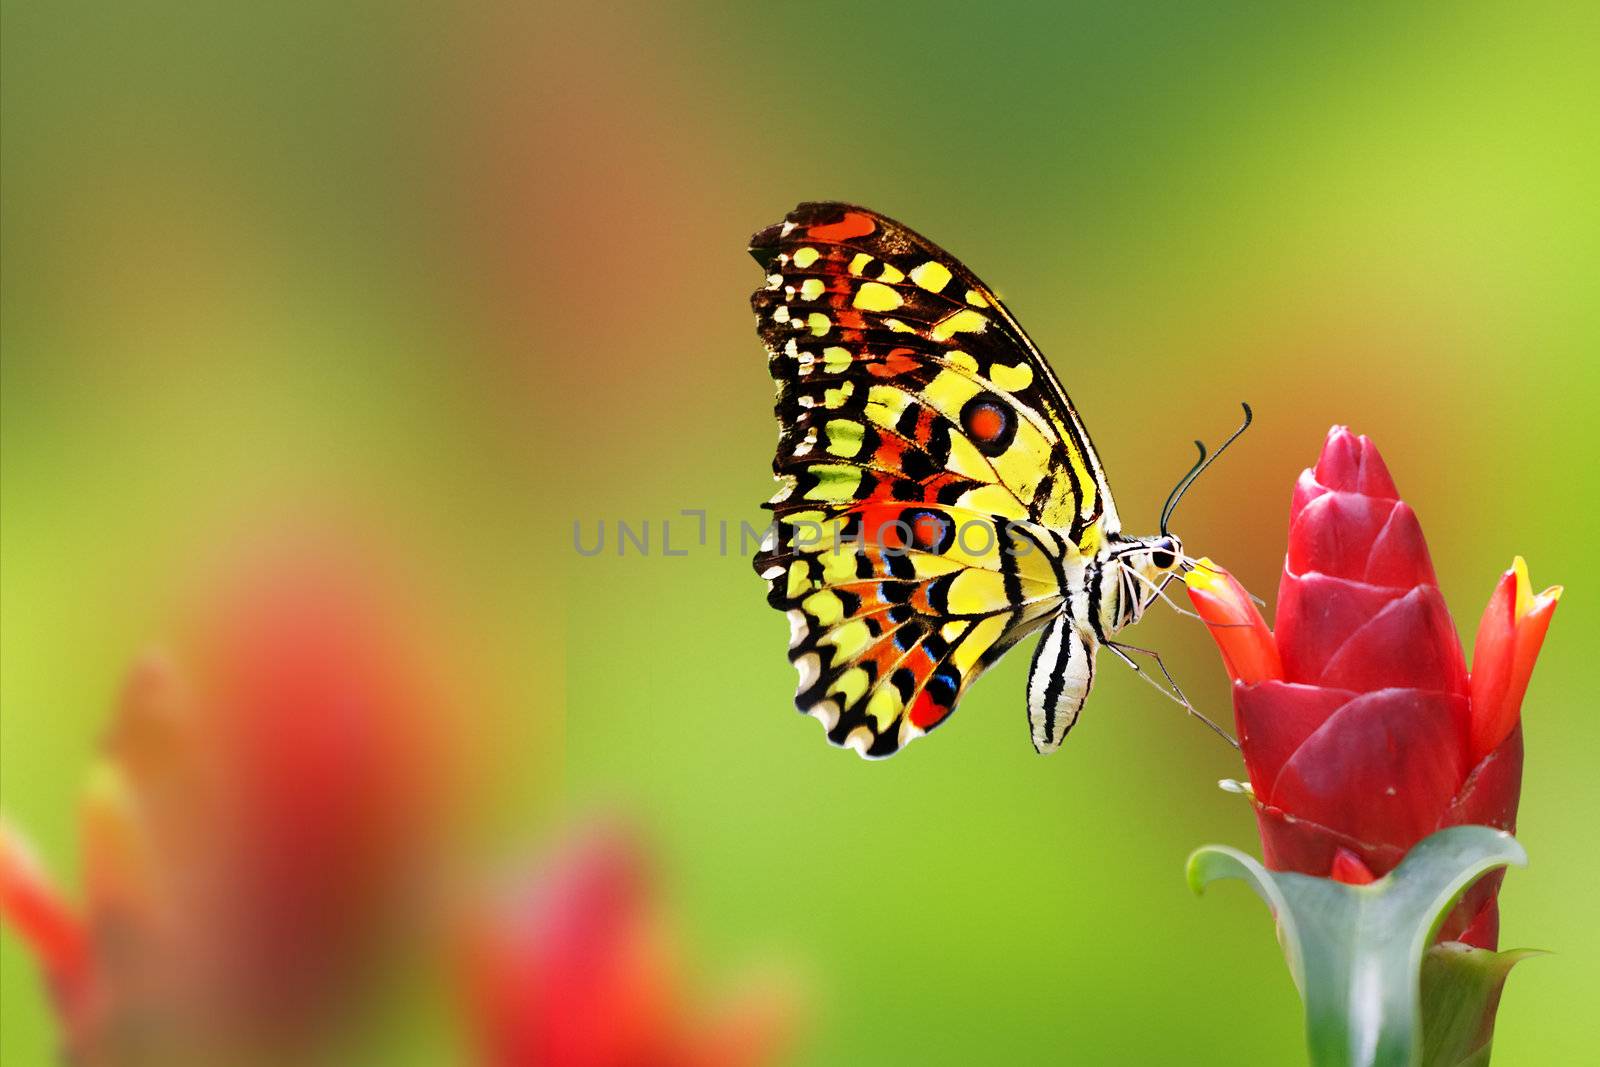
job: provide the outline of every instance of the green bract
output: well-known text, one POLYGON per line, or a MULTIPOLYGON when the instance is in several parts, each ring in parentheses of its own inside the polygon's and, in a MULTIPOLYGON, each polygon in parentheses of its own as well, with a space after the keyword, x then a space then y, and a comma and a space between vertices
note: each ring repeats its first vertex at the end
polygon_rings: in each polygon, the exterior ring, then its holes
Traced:
POLYGON ((1289 966, 1305 1005, 1308 1048, 1313 1067, 1404 1067, 1487 1063, 1494 1009, 1507 972, 1527 951, 1494 953, 1449 943, 1429 949, 1438 926, 1458 898, 1474 881, 1498 866, 1527 864, 1526 852, 1510 834, 1480 826, 1456 826, 1435 833, 1418 843, 1390 874, 1367 885, 1355 885, 1294 873, 1271 871, 1238 850, 1220 846, 1202 847, 1188 859, 1188 882, 1197 893, 1217 878, 1237 878, 1250 884, 1273 912, 1289 966))

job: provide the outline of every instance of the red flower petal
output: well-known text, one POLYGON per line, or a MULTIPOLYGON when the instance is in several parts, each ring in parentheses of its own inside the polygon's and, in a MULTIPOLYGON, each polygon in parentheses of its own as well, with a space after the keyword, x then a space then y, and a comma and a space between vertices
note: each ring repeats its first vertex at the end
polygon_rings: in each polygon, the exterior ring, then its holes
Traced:
POLYGON ((1191 600, 1218 646, 1231 680, 1251 683, 1282 677, 1282 669, 1272 635, 1245 589, 1230 573, 1218 567, 1207 558, 1202 558, 1183 578, 1191 600))
POLYGON ((1445 817, 1439 824, 1440 828, 1455 825, 1485 825, 1511 832, 1515 831, 1523 763, 1523 741, 1520 724, 1501 743, 1497 748, 1471 769, 1445 817))
POLYGON ((1441 926, 1437 936, 1438 941, 1453 940, 1493 951, 1498 945, 1498 910, 1496 897, 1505 873, 1502 868, 1483 877, 1466 893, 1441 926))
POLYGON ((1292 494, 1290 514, 1290 527, 1292 528, 1302 510, 1312 502, 1328 492, 1328 488, 1317 481, 1314 471, 1306 468, 1298 477, 1292 494))
POLYGON ((1377 615, 1400 594, 1395 590, 1317 574, 1293 575, 1286 570, 1280 582, 1275 637, 1286 680, 1311 684, 1321 684, 1327 663, 1354 632, 1377 615))
MULTIPOLYGON (((1293 521, 1289 535, 1286 568, 1294 574, 1317 572, 1333 577, 1366 582, 1373 544, 1388 523, 1398 503, 1346 492, 1326 492, 1305 504, 1293 521)), ((1398 583, 1408 588, 1413 582, 1398 583)))
POLYGON ((1375 881, 1376 877, 1356 853, 1341 846, 1336 852, 1332 863, 1329 876, 1336 881, 1352 885, 1365 885, 1375 881))
POLYGON ((1367 437, 1353 434, 1347 427, 1337 426, 1330 430, 1315 470, 1316 481, 1331 489, 1362 493, 1371 496, 1398 500, 1399 494, 1380 454, 1367 437))
POLYGON ((1258 804, 1256 808, 1257 821, 1263 849, 1263 861, 1273 870, 1293 871, 1319 877, 1328 877, 1339 850, 1346 850, 1360 858, 1365 866, 1379 877, 1393 869, 1404 856, 1404 851, 1396 846, 1361 841, 1310 820, 1292 815, 1275 806, 1258 804))
POLYGON ((1465 774, 1458 725, 1465 713, 1465 699, 1438 693, 1407 689, 1388 689, 1359 696, 1334 713, 1285 763, 1273 787, 1273 803, 1296 816, 1328 826, 1359 841, 1390 844, 1405 850, 1438 826, 1465 774))
POLYGON ((1236 684, 1234 691, 1235 714, 1241 748, 1253 792, 1264 803, 1275 803, 1274 786, 1281 769, 1290 756, 1338 710, 1357 695, 1353 692, 1275 681, 1268 681, 1255 685, 1236 684))
POLYGON ((8 825, 0 821, 0 918, 16 931, 36 956, 64 1025, 68 1046, 76 1047, 82 1043, 92 1007, 94 976, 89 938, 83 924, 49 880, 25 840, 8 825))
MULTIPOLYGON (((1389 687, 1417 688, 1467 696, 1467 676, 1459 640, 1441 594, 1434 586, 1418 586, 1401 598, 1393 601, 1352 633, 1324 666, 1321 681, 1326 685, 1369 691, 1389 687)), ((1467 722, 1464 703, 1457 737, 1464 740, 1467 722)))
POLYGON ((1536 596, 1532 593, 1525 565, 1519 556, 1512 567, 1502 575, 1483 614, 1475 644, 1471 682, 1472 705, 1470 751, 1475 756, 1492 751, 1518 724, 1522 702, 1536 660, 1562 590, 1555 586, 1536 596))
POLYGON ((1420 525, 1415 513, 1407 503, 1398 500, 1390 514, 1389 519, 1372 544, 1365 580, 1372 584, 1404 588, 1416 585, 1438 586, 1437 579, 1420 525))

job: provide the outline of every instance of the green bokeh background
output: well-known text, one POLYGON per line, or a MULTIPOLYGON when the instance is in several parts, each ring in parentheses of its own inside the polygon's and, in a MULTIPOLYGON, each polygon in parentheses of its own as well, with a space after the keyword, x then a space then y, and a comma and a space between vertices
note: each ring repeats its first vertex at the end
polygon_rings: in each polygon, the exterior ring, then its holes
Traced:
MULTIPOLYGON (((1596 522, 1597 150, 1594 5, 1084 6, 639 5, 633 11, 441 5, 118 6, 5 2, 3 32, 0 756, 4 809, 72 885, 77 791, 125 664, 167 630, 198 563, 284 515, 376 528, 413 568, 468 662, 500 760, 483 759, 475 827, 490 855, 535 848, 561 819, 598 810, 624 811, 649 829, 688 951, 712 989, 752 966, 786 968, 808 992, 798 1063, 1294 1063, 1300 1055, 1298 1004, 1261 906, 1237 885, 1196 901, 1182 884, 1183 857, 1203 841, 1255 847, 1249 810, 1213 783, 1241 771, 1231 753, 1123 672, 1106 669, 1083 722, 1057 757, 1033 754, 1022 715, 1025 654, 1009 658, 971 691, 949 727, 888 763, 864 765, 790 710, 785 630, 738 551, 661 555, 661 520, 687 545, 696 507, 732 525, 761 522, 771 448, 770 385, 744 300, 759 279, 744 238, 801 199, 850 198, 903 219, 959 254, 1002 294, 1061 372, 1100 445, 1129 528, 1148 529, 1195 436, 1219 439, 1248 398, 1258 425, 1184 503, 1177 525, 1191 549, 1220 559, 1271 600, 1291 486, 1334 421, 1374 436, 1422 521, 1466 642, 1497 574, 1522 552, 1536 580, 1569 586, 1525 706, 1528 756, 1520 835, 1534 863, 1507 878, 1502 942, 1557 950, 1515 972, 1500 1017, 1497 1064, 1576 1063, 1592 1055, 1592 1004, 1600 994, 1595 836, 1600 730, 1590 661, 1600 622, 1587 570, 1596 522), (575 554, 572 525, 650 521, 652 555, 575 554)), ((28 960, 0 937, 0 1053, 8 1067, 48 1061, 48 1012, 28 960)), ((1226 684, 1202 631, 1163 612, 1140 626, 1203 707, 1226 709, 1226 684)))

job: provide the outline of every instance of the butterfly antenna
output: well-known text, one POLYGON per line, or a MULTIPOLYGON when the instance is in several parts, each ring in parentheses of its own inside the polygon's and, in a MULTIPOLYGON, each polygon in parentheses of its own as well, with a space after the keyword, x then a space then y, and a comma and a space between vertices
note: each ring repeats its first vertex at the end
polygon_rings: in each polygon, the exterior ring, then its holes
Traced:
POLYGON ((1170 519, 1177 505, 1194 481, 1251 425, 1253 414, 1248 403, 1241 403, 1245 417, 1240 425, 1215 452, 1208 456, 1202 441, 1195 441, 1200 456, 1193 467, 1177 483, 1162 508, 1159 528, 1162 535, 1168 535, 1170 519))
POLYGON ((1159 528, 1163 537, 1169 533, 1168 526, 1171 514, 1182 495, 1186 491, 1188 483, 1192 481, 1205 466, 1207 453, 1204 444, 1197 439, 1194 443, 1197 448, 1199 456, 1195 464, 1178 482, 1170 493, 1161 510, 1159 528))

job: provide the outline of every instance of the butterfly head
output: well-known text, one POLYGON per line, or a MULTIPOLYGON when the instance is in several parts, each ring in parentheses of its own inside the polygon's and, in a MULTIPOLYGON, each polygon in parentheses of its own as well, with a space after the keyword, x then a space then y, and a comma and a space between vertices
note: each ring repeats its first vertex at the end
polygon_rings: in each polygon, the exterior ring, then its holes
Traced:
POLYGON ((1138 621, 1159 596, 1167 581, 1188 566, 1181 541, 1171 533, 1148 537, 1124 538, 1110 548, 1102 581, 1102 623, 1109 632, 1119 630, 1138 621))

